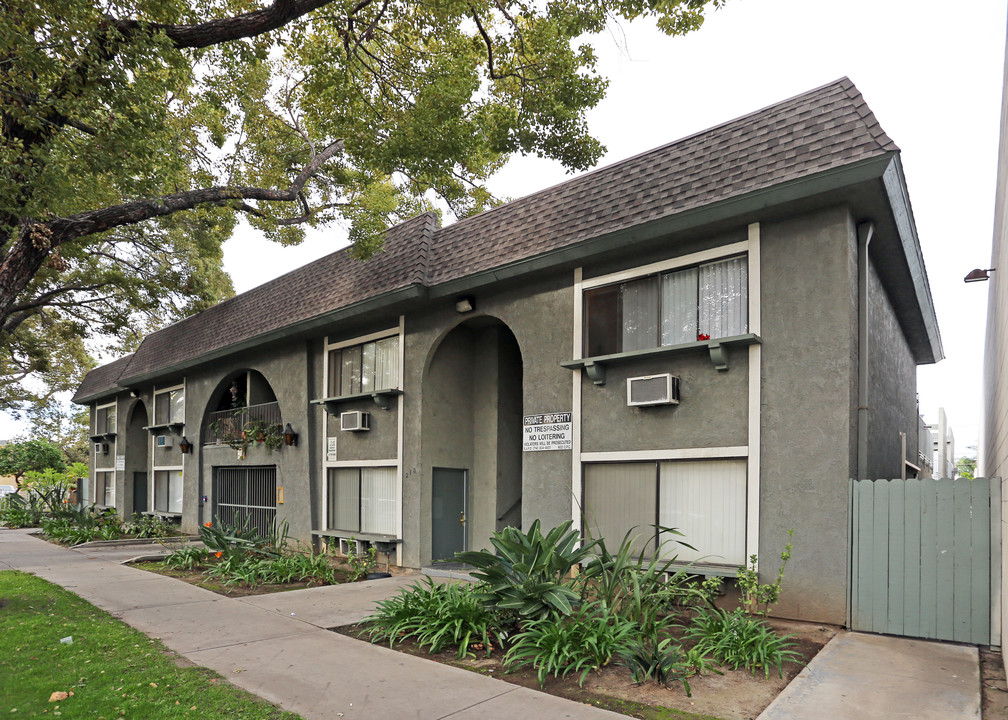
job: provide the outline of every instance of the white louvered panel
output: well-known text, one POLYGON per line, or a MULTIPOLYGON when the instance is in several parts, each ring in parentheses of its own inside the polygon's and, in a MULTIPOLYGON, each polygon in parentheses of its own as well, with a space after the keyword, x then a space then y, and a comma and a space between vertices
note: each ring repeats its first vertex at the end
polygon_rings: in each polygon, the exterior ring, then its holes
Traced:
POLYGON ((661 345, 665 346, 697 341, 697 294, 698 272, 696 267, 662 275, 661 298, 662 320, 661 345))
POLYGON ((342 530, 352 532, 360 532, 359 510, 360 506, 360 486, 358 469, 330 468, 328 472, 328 521, 330 530, 342 530))
POLYGON ((607 549, 615 553, 628 530, 637 537, 634 548, 650 557, 654 546, 651 540, 654 534, 656 465, 652 462, 640 463, 617 463, 591 464, 585 466, 584 509, 587 523, 586 528, 593 538, 604 537, 607 549))
POLYGON ((660 463, 659 524, 675 528, 685 535, 684 541, 695 547, 696 551, 674 544, 666 545, 665 555, 677 554, 680 561, 698 561, 716 564, 743 565, 745 560, 746 464, 745 460, 712 460, 664 462, 660 463))
POLYGON ((367 533, 396 535, 396 471, 394 467, 361 468, 361 532, 367 533))

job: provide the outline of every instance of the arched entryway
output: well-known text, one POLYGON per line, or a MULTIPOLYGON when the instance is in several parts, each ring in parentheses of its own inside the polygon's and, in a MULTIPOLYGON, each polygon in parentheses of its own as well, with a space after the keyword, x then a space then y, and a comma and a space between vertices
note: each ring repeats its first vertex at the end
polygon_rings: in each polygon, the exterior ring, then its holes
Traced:
POLYGON ((424 378, 422 443, 425 466, 429 471, 426 489, 430 499, 430 560, 436 561, 452 560, 456 551, 487 546, 490 534, 506 526, 521 526, 522 470, 522 402, 523 370, 521 352, 513 332, 499 319, 483 316, 466 321, 449 332, 437 346, 424 378))
POLYGON ((150 444, 150 437, 145 427, 151 424, 146 406, 142 400, 136 400, 127 417, 126 435, 124 447, 129 449, 125 454, 124 479, 124 512, 127 517, 134 513, 146 513, 151 511, 150 499, 148 491, 148 475, 150 444))

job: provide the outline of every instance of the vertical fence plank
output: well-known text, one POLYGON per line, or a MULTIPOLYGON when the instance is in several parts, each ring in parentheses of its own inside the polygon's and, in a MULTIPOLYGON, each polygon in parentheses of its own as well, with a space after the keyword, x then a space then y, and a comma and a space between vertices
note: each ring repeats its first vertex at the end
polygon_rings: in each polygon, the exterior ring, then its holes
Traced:
POLYGON ((937 614, 938 610, 937 595, 937 584, 938 556, 937 552, 938 518, 937 505, 938 481, 926 480, 921 484, 921 535, 920 556, 921 560, 920 599, 920 638, 937 638, 937 614))
POLYGON ((891 482, 878 479, 874 484, 874 507, 873 511, 874 521, 872 546, 872 629, 876 632, 886 632, 888 613, 888 559, 889 515, 888 511, 891 482))
POLYGON ((902 635, 904 623, 904 564, 903 559, 904 515, 904 495, 906 482, 899 480, 893 480, 887 483, 888 489, 888 535, 887 539, 888 549, 887 567, 888 573, 888 598, 887 619, 885 633, 902 635))
POLYGON ((859 546, 857 555, 858 593, 855 606, 856 629, 870 630, 872 618, 871 588, 872 568, 872 537, 874 497, 874 485, 872 481, 863 480, 856 483, 856 489, 858 501, 859 546))
POLYGON ((951 639, 954 634, 954 539, 954 529, 955 521, 954 514, 951 510, 953 502, 953 480, 941 478, 938 482, 938 531, 936 539, 937 573, 937 629, 936 638, 941 639, 951 639))
POLYGON ((921 480, 915 480, 904 483, 904 534, 902 546, 904 573, 904 591, 903 595, 904 615, 903 633, 909 636, 918 636, 920 631, 921 587, 921 480))
POLYGON ((972 585, 970 576, 972 568, 971 563, 971 485, 969 481, 955 480, 953 484, 953 508, 952 512, 954 520, 953 535, 953 616, 952 640, 959 642, 968 642, 970 635, 970 616, 972 607, 971 596, 972 585))
POLYGON ((847 587, 848 591, 846 624, 848 628, 854 628, 855 606, 858 594, 857 577, 857 562, 859 541, 858 506, 858 497, 856 491, 857 481, 852 478, 848 480, 848 531, 849 553, 847 568, 847 587))
POLYGON ((988 593, 990 600, 990 645, 1003 645, 1002 636, 1002 585, 1003 581, 1001 565, 1002 545, 1002 512, 1003 482, 1001 478, 990 478, 991 507, 989 552, 990 556, 990 582, 988 593))
POLYGON ((970 565, 971 592, 970 625, 967 642, 974 644, 988 644, 990 632, 990 559, 991 487, 988 479, 977 479, 969 482, 971 499, 971 522, 970 565))

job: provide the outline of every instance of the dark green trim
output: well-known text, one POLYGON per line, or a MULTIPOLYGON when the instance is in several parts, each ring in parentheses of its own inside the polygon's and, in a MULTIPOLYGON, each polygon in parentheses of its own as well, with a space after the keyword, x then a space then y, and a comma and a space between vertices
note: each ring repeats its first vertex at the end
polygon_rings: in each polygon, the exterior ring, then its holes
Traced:
POLYGON ((758 335, 750 333, 741 335, 660 347, 614 354, 577 359, 560 362, 561 366, 570 369, 584 369, 595 385, 605 385, 605 366, 621 364, 644 358, 662 357, 689 353, 701 349, 707 349, 712 362, 717 370, 724 371, 728 369, 727 361, 723 347, 731 345, 746 346, 763 342, 758 335))
POLYGON ((425 287, 414 284, 409 286, 381 295, 260 335, 190 358, 178 363, 135 375, 121 377, 117 383, 122 387, 135 386, 165 376, 176 375, 188 369, 247 350, 255 349, 267 344, 306 334, 312 331, 346 319, 362 316, 402 302, 424 298, 428 294, 425 287))
POLYGON ((920 318, 927 334, 926 343, 930 350, 930 357, 916 358, 919 363, 934 363, 944 359, 944 354, 937 319, 924 262, 901 163, 897 155, 889 164, 883 177, 883 182, 916 294, 916 304, 920 311, 920 318))
POLYGON ((578 242, 532 257, 429 287, 428 298, 436 298, 459 294, 481 286, 570 263, 581 261, 593 255, 701 226, 760 212, 769 207, 799 200, 882 177, 896 153, 886 153, 875 157, 812 175, 808 175, 732 198, 675 213, 669 216, 578 242))
POLYGON ((347 395, 310 400, 310 404, 323 405, 329 415, 335 415, 339 413, 337 409, 340 404, 352 401, 366 399, 372 399, 378 407, 384 410, 389 410, 391 405, 391 398, 402 395, 404 391, 397 389, 390 389, 373 392, 366 392, 347 395))

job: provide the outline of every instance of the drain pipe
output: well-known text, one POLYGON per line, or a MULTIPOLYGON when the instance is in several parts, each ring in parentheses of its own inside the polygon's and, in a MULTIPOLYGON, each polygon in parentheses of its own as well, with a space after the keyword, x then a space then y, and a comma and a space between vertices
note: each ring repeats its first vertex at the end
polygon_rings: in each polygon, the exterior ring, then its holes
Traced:
POLYGON ((868 248, 874 233, 874 225, 870 221, 857 225, 858 249, 858 396, 857 419, 857 479, 867 479, 868 467, 868 405, 869 383, 868 312, 868 275, 869 271, 868 248))

